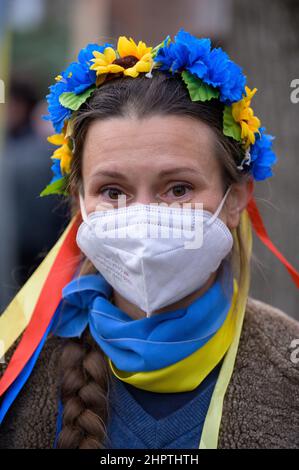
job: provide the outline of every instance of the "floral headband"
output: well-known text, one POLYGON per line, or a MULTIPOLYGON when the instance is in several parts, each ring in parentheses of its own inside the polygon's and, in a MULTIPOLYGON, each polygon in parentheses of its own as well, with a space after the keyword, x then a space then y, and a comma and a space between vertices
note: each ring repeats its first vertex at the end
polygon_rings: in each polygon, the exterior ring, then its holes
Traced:
POLYGON ((67 185, 71 167, 73 145, 71 125, 71 118, 85 101, 90 97, 96 88, 115 75, 135 78, 144 73, 147 78, 151 79, 153 68, 172 74, 180 74, 187 88, 192 101, 206 101, 217 99, 224 104, 223 119, 223 133, 240 143, 244 151, 244 156, 241 162, 235 163, 240 171, 250 172, 254 180, 263 180, 273 175, 271 167, 277 160, 272 148, 273 137, 267 134, 250 106, 257 89, 251 89, 246 86, 246 77, 243 73, 241 67, 234 63, 220 47, 212 48, 210 38, 198 38, 181 29, 172 41, 169 35, 162 43, 154 47, 148 47, 140 40, 137 45, 132 38, 119 37, 116 50, 112 45, 107 43, 103 45, 90 44, 80 51, 77 62, 71 63, 67 69, 55 78, 56 84, 49 86, 50 92, 47 97, 49 115, 42 118, 51 121, 56 133, 47 140, 58 147, 51 156, 53 177, 49 184, 39 195, 60 194, 67 195, 67 185))

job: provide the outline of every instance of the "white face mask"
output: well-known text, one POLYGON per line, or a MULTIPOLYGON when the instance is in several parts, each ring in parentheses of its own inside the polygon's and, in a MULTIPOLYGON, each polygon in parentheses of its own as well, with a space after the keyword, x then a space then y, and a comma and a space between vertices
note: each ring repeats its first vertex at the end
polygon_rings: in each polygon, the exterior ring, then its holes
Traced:
POLYGON ((142 309, 148 317, 156 310, 174 303, 202 287, 232 249, 233 239, 230 230, 218 217, 227 196, 229 188, 214 214, 201 209, 147 204, 139 204, 108 210, 98 210, 87 215, 81 194, 80 203, 83 221, 78 230, 77 243, 81 250, 114 289, 125 298, 142 309))

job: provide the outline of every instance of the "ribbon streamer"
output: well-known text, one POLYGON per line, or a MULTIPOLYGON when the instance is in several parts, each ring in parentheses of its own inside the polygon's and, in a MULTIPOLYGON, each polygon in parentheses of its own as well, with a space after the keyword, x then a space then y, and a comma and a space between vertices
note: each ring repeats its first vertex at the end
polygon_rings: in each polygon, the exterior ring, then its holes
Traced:
POLYGON ((9 363, 0 381, 0 397, 5 392, 18 376, 31 357, 38 346, 54 314, 61 299, 62 289, 72 278, 77 266, 80 251, 76 243, 76 234, 82 216, 78 215, 71 220, 69 230, 55 259, 40 294, 34 309, 30 322, 25 330, 22 338, 9 363))
POLYGON ((299 288, 299 274, 297 270, 291 265, 283 255, 272 242, 267 232, 265 227, 260 213, 255 200, 252 196, 247 206, 247 210, 253 227, 256 233, 259 238, 263 243, 280 261, 285 267, 288 271, 292 278, 296 286, 299 288))

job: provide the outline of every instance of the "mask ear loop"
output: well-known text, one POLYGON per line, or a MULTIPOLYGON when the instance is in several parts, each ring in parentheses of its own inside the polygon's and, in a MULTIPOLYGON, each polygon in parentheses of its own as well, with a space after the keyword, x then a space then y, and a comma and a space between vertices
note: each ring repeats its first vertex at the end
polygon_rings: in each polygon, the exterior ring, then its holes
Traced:
POLYGON ((79 192, 79 196, 80 208, 83 221, 89 225, 88 217, 85 206, 81 192, 79 192))
POLYGON ((212 217, 207 221, 207 225, 211 225, 215 220, 218 216, 221 211, 229 193, 231 189, 231 187, 230 185, 226 192, 219 205, 212 217))

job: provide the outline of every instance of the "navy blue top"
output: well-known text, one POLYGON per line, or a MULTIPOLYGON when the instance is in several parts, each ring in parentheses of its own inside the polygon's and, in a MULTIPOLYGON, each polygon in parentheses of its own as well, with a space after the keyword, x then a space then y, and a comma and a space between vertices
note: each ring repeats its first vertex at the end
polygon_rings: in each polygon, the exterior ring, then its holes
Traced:
POLYGON ((110 391, 110 414, 107 425, 107 437, 104 445, 109 449, 115 449, 152 448, 156 449, 171 448, 198 448, 205 419, 213 392, 222 365, 223 359, 194 390, 188 392, 170 393, 159 393, 142 390, 126 383, 113 376, 112 387, 110 391))
POLYGON ((185 392, 173 393, 160 393, 143 390, 136 387, 125 382, 122 382, 133 397, 142 407, 149 414, 156 419, 160 419, 165 417, 181 407, 186 403, 192 400, 193 398, 202 393, 214 383, 215 379, 217 380, 218 374, 221 367, 222 360, 201 383, 194 390, 185 392))

